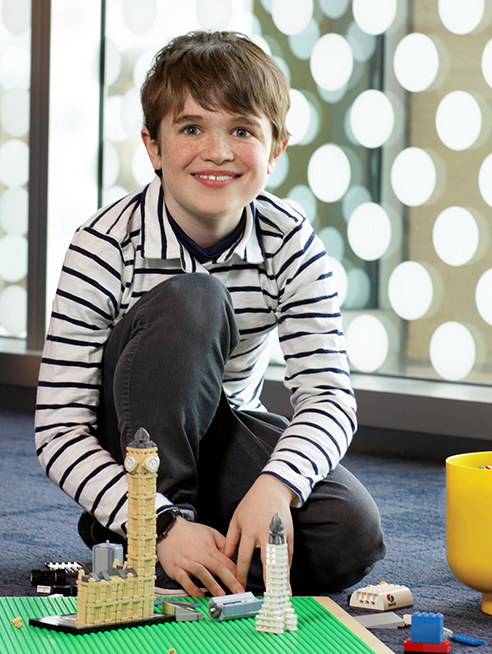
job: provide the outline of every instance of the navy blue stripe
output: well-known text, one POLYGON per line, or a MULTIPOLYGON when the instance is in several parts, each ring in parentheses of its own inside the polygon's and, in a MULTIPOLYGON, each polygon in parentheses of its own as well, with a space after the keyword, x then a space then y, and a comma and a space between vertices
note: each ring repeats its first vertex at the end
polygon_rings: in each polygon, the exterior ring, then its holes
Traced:
MULTIPOLYGON (((101 284, 94 279, 87 276, 80 272, 67 267, 63 265, 62 270, 69 275, 73 276, 81 280, 100 291, 103 295, 107 296, 113 305, 116 312, 118 308, 118 303, 113 293, 112 293, 101 284)), ((123 290, 123 285, 121 285, 121 289, 123 290)))
POLYGON ((48 335, 46 339, 48 341, 56 342, 71 345, 83 347, 103 347, 104 343, 93 342, 89 341, 85 342, 74 339, 71 339, 63 337, 59 337, 48 335))
POLYGON ((304 352, 300 352, 293 354, 284 356, 285 360, 305 358, 311 356, 318 354, 339 354, 346 355, 346 350, 338 350, 326 349, 320 348, 320 349, 309 351, 304 352))
POLYGON ((331 313, 320 313, 306 313, 291 315, 286 315, 279 317, 278 321, 279 325, 287 320, 314 319, 333 319, 341 317, 341 312, 331 313))
POLYGON ((68 448, 77 443, 81 442, 86 439, 86 434, 82 434, 64 443, 50 459, 46 467, 46 475, 48 475, 51 469, 54 464, 58 459, 68 448))
POLYGON ((107 483, 97 496, 91 508, 90 513, 94 515, 95 512, 105 493, 111 488, 122 478, 126 476, 125 470, 121 470, 118 475, 117 475, 111 480, 107 483))
POLYGON ((96 325, 86 323, 86 322, 74 319, 69 316, 53 311, 50 317, 75 325, 91 330, 96 331, 100 331, 100 327, 96 325))
POLYGON ((58 287, 57 294, 58 295, 75 303, 87 307, 95 313, 101 316, 110 322, 114 316, 104 311, 97 306, 90 302, 63 290, 58 287))
POLYGON ((167 241, 164 223, 164 197, 163 188, 161 184, 159 192, 158 205, 157 209, 158 211, 158 221, 160 230, 161 238, 161 257, 163 260, 167 258, 167 241))
POLYGON ((116 516, 126 501, 126 496, 123 496, 119 501, 110 515, 108 520, 106 526, 109 530, 110 527, 113 523, 116 516))
MULTIPOLYGON (((330 432, 319 425, 308 421, 296 421, 295 425, 302 425, 310 427, 319 431, 328 436, 335 446, 340 457, 341 457, 341 451, 339 446, 336 440, 330 432)), ((335 419, 332 415, 319 411, 323 416, 332 420, 342 431, 348 444, 348 440, 346 431, 343 427, 338 420, 335 419)), ((306 409, 305 411, 301 411, 296 415, 300 415, 306 413, 317 412, 312 410, 306 409)))
POLYGON ((121 274, 117 271, 105 261, 93 253, 73 244, 69 245, 69 249, 91 259, 115 277, 121 284, 121 274))
POLYGON ((109 467, 114 466, 114 463, 110 461, 106 461, 105 463, 92 470, 90 474, 82 481, 74 495, 74 501, 78 503, 83 490, 89 481, 93 479, 96 476, 102 471, 109 467))
POLYGON ((71 367, 89 368, 93 368, 97 369, 102 367, 102 364, 97 362, 92 363, 75 361, 69 360, 62 360, 46 358, 42 357, 42 363, 45 363, 53 365, 71 367))
POLYGON ((315 474, 315 475, 319 475, 319 471, 317 466, 315 462, 309 457, 307 455, 300 451, 289 448, 280 447, 280 448, 275 451, 278 452, 287 452, 291 453, 308 461, 311 465, 315 474))
POLYGON ((348 377, 349 376, 349 372, 345 370, 337 368, 333 368, 329 367, 330 368, 315 368, 305 369, 296 373, 289 377, 284 378, 289 381, 300 375, 304 374, 308 375, 310 374, 325 373, 329 373, 342 374, 348 377))
POLYGON ((291 435, 284 436, 283 441, 287 441, 292 438, 298 440, 303 440, 309 443, 317 448, 323 455, 326 459, 329 465, 330 472, 332 468, 332 463, 330 458, 327 452, 322 448, 320 444, 313 440, 307 437, 299 435, 289 434, 291 435))
POLYGON ((100 447, 86 452, 78 458, 68 467, 63 475, 60 480, 59 485, 60 488, 63 489, 63 486, 67 478, 72 471, 77 465, 91 456, 100 452, 100 447))

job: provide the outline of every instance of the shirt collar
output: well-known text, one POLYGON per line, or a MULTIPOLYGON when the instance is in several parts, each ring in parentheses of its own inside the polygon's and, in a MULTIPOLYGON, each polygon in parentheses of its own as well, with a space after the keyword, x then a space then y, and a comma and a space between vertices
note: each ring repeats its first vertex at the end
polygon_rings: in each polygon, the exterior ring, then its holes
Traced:
MULTIPOLYGON (((157 176, 144 190, 141 203, 142 219, 142 256, 147 259, 179 259, 184 272, 194 272, 200 269, 204 270, 210 268, 210 262, 203 266, 191 256, 179 241, 167 218, 165 209, 163 188, 160 180, 157 176)), ((222 253, 214 263, 223 264, 237 257, 246 262, 256 264, 264 263, 265 257, 261 236, 259 233, 254 200, 246 208, 246 222, 243 234, 239 241, 231 248, 222 253)))

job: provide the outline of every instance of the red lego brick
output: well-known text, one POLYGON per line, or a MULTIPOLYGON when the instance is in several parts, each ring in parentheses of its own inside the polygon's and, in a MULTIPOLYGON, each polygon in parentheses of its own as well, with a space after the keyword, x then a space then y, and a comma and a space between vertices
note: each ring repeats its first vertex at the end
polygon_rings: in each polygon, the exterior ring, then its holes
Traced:
POLYGON ((439 653, 443 653, 448 654, 451 650, 451 644, 449 640, 445 640, 440 643, 427 643, 413 642, 409 637, 404 643, 404 652, 418 652, 439 653))

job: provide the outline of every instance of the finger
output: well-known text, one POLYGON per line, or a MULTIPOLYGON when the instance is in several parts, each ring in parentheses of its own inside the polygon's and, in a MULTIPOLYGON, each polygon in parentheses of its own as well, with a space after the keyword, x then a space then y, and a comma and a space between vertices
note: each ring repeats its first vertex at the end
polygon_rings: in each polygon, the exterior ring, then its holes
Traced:
POLYGON ((226 538, 218 531, 214 529, 212 531, 216 546, 222 554, 223 553, 224 553, 226 542, 226 538))
POLYGON ((255 539, 248 538, 244 538, 240 540, 236 566, 236 577, 243 587, 245 587, 247 582, 247 578, 253 554, 256 544, 255 539))
POLYGON ((235 522, 231 521, 228 530, 225 541, 224 548, 224 553, 226 557, 232 558, 236 552, 240 539, 240 531, 237 526, 235 522))
POLYGON ((195 585, 188 574, 184 570, 180 570, 175 574, 174 578, 183 588, 190 597, 204 597, 205 595, 203 591, 195 585))

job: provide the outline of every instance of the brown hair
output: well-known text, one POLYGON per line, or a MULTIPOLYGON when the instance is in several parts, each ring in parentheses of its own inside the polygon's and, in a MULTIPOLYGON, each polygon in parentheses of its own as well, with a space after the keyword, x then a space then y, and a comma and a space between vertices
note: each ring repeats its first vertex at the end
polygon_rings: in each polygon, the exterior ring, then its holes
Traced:
POLYGON ((241 33, 219 31, 215 32, 197 31, 175 38, 157 53, 152 66, 141 89, 141 98, 145 125, 154 141, 158 140, 161 121, 171 111, 179 115, 189 95, 206 110, 221 108, 234 113, 258 115, 262 112, 271 120, 273 133, 272 155, 277 152, 281 144, 289 135, 285 124, 290 102, 289 85, 285 76, 275 61, 250 39, 241 33))

